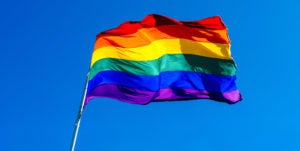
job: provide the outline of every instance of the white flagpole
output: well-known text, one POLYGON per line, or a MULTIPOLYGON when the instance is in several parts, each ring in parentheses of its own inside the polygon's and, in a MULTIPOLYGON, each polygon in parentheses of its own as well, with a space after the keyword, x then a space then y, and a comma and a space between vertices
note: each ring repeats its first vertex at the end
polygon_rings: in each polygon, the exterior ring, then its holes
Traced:
POLYGON ((84 105, 86 97, 88 82, 89 77, 89 73, 88 72, 86 79, 86 81, 84 91, 82 98, 81 106, 80 107, 78 113, 76 122, 74 126, 74 132, 72 141, 71 150, 72 151, 74 151, 76 143, 78 133, 80 125, 82 115, 84 107, 84 105))

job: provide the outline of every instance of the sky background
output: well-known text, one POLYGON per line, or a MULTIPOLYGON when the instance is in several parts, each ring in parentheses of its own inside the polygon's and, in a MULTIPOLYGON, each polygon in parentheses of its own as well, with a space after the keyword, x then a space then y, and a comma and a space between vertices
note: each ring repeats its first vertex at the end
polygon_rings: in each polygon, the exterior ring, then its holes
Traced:
POLYGON ((237 84, 243 96, 243 101, 233 105, 202 99, 203 100, 151 103, 145 106, 129 104, 110 99, 94 99, 85 108, 75 151, 233 151, 300 151, 300 101, 298 97, 300 88, 299 69, 299 43, 298 39, 300 22, 299 4, 296 0, 270 1, 254 0, 250 1, 230 0, 225 1, 179 0, 165 1, 111 0, 107 1, 91 0, 25 0, 2 0, 0 4, 0 101, 1 105, 0 136, 0 151, 68 151, 70 148, 74 125, 79 107, 96 34, 102 31, 113 28, 125 21, 132 20, 138 21, 148 14, 154 13, 168 16, 178 20, 197 20, 211 16, 220 15, 229 29, 232 55, 238 65, 237 84))

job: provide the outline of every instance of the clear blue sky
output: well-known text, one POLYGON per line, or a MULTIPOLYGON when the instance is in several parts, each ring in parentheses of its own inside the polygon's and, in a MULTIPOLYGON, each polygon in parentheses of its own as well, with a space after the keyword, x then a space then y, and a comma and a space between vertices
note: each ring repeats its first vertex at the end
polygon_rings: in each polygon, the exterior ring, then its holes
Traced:
POLYGON ((109 99, 96 99, 90 102, 85 109, 79 133, 76 151, 220 151, 300 151, 300 102, 298 97, 300 88, 299 71, 299 33, 300 21, 299 4, 296 0, 274 1, 253 0, 249 1, 232 0, 222 1, 180 0, 165 1, 111 0, 107 1, 91 0, 80 1, 76 0, 42 0, 13 0, 0 2, 0 90, 1 114, 0 127, 0 151, 68 151, 71 143, 73 128, 81 98, 86 75, 96 34, 100 32, 115 27, 126 20, 141 20, 146 14, 155 13, 165 15, 180 20, 195 20, 217 15, 221 15, 228 28, 232 44, 232 54, 238 66, 238 86, 243 95, 244 100, 234 105, 206 100, 153 103, 145 106, 129 104, 109 99))

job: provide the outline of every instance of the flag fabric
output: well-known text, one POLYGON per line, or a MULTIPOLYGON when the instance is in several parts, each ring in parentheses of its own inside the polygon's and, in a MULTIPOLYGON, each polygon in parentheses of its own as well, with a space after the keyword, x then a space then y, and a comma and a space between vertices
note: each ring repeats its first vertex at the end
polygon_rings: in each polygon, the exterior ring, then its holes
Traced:
POLYGON ((236 76, 236 66, 230 52, 230 42, 227 29, 219 16, 211 17, 205 19, 194 21, 180 21, 164 16, 154 14, 150 14, 139 22, 128 21, 113 29, 102 32, 97 35, 91 61, 85 103, 86 105, 92 98, 103 97, 111 98, 130 103, 139 104, 146 104, 150 102, 161 101, 183 100, 198 99, 208 99, 230 103, 234 103, 241 100, 241 95, 235 84, 236 76))

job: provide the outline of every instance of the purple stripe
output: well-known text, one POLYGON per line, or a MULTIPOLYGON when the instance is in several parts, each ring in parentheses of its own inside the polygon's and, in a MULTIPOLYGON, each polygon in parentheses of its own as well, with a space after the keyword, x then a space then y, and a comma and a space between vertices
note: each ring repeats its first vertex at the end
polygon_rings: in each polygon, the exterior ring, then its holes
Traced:
POLYGON ((87 94, 85 102, 85 105, 93 98, 105 97, 119 100, 125 102, 135 104, 146 104, 152 101, 168 101, 184 99, 210 99, 229 103, 233 103, 237 102, 241 100, 241 96, 239 91, 235 90, 228 92, 220 93, 222 92, 213 92, 194 90, 190 89, 174 88, 170 88, 162 89, 158 92, 147 91, 130 88, 118 85, 106 84, 108 85, 102 85, 97 87, 92 91, 87 94))

